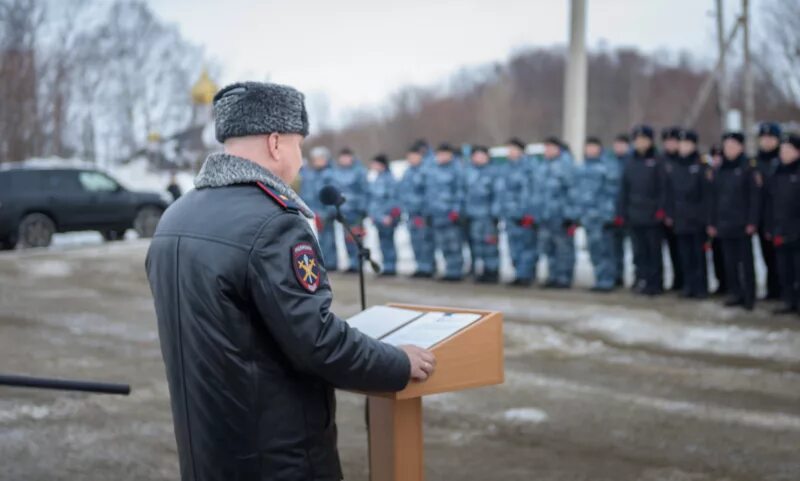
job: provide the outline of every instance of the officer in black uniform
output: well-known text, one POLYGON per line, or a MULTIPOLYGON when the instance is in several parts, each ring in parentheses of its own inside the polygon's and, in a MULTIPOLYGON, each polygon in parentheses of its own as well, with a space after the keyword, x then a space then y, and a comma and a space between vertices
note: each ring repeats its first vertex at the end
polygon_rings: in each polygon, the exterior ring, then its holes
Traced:
MULTIPOLYGON (((625 260, 625 238, 628 237, 627 229, 615 223, 614 228, 614 254, 617 274, 616 285, 620 287, 624 286, 625 260)), ((615 162, 615 166, 619 169, 621 179, 622 172, 631 155, 630 138, 627 133, 621 133, 615 136, 612 146, 613 154, 612 162, 615 162)))
MULTIPOLYGON (((777 166, 781 134, 781 127, 775 122, 764 122, 759 125, 759 134, 758 138, 759 146, 755 160, 756 168, 765 180, 777 166)), ((767 282, 767 299, 780 299, 780 289, 779 268, 776 264, 776 254, 774 245, 768 238, 764 223, 766 216, 763 208, 761 214, 762 221, 759 227, 759 241, 764 262, 766 266, 767 282)), ((762 202, 762 206, 766 206, 766 202, 762 202)))
POLYGON ((780 275, 781 297, 785 305, 773 312, 777 314, 795 313, 800 307, 800 135, 791 134, 785 136, 780 146, 779 164, 775 165, 766 182, 766 197, 767 202, 765 226, 767 239, 776 247, 777 263, 780 275))
POLYGON ((705 299, 708 293, 705 250, 706 228, 708 209, 709 186, 706 173, 708 168, 702 163, 697 149, 698 135, 694 130, 683 129, 678 133, 679 147, 678 157, 673 161, 665 165, 667 201, 666 206, 667 216, 666 223, 676 235, 684 281, 681 297, 705 299))
POLYGON ((740 132, 726 132, 723 136, 723 163, 714 174, 712 182, 712 192, 708 232, 709 236, 721 238, 725 270, 730 296, 724 305, 731 306, 740 305, 749 310, 753 309, 755 302, 755 280, 752 236, 756 234, 760 215, 763 180, 759 172, 752 167, 744 152, 744 135, 740 132))
MULTIPOLYGON (((724 271, 724 263, 721 240, 717 237, 709 237, 707 242, 711 244, 714 273, 718 285, 713 294, 716 296, 727 296, 727 283, 724 271)), ((709 150, 708 158, 708 166, 715 172, 722 164, 723 159, 722 154, 722 147, 718 144, 713 144, 709 150)), ((713 180, 713 171, 710 177, 713 180)))
MULTIPOLYGON (((677 236, 673 226, 666 223, 664 225, 664 237, 667 242, 673 273, 673 279, 671 290, 676 291, 682 291, 683 287, 683 271, 677 236)), ((676 165, 680 156, 679 151, 679 135, 682 128, 675 126, 664 128, 661 132, 662 146, 661 161, 665 169, 672 166, 676 165)))
POLYGON ((663 264, 662 257, 663 223, 666 216, 664 207, 665 201, 664 171, 663 165, 656 157, 653 139, 653 129, 646 125, 640 125, 633 129, 634 149, 631 160, 627 162, 623 171, 618 207, 618 224, 629 226, 633 243, 635 272, 636 280, 633 291, 648 295, 657 295, 663 293, 663 264))
POLYGON ((309 130, 303 94, 289 87, 248 81, 223 88, 213 99, 217 139, 224 144, 224 152, 209 155, 195 181, 196 188, 171 205, 162 217, 147 255, 146 270, 155 302, 162 353, 166 367, 182 480, 242 480, 329 481, 342 479, 336 443, 334 387, 366 391, 399 391, 412 379, 425 379, 432 371, 435 360, 430 352, 409 346, 398 348, 374 340, 350 327, 331 311, 332 292, 318 244, 307 219, 314 215, 289 186, 302 165, 301 142, 309 130))

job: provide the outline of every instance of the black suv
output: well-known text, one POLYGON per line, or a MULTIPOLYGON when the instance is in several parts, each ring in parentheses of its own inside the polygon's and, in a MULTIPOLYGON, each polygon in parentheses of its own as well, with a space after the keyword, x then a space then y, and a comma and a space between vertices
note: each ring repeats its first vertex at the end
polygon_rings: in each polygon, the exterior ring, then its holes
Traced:
POLYGON ((50 244, 53 234, 57 232, 99 230, 106 240, 122 239, 126 230, 133 227, 142 237, 151 237, 167 203, 159 194, 128 191, 106 174, 95 170, 70 168, 39 169, 35 168, 12 168, 7 170, 0 170, 0 249, 11 249, 18 245, 25 247, 44 247, 50 244))

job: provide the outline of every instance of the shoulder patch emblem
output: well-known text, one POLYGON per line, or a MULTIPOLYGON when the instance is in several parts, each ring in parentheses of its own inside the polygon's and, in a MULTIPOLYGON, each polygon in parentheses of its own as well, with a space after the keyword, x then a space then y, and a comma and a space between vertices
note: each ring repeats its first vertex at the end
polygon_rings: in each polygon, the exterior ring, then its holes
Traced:
POLYGON ((291 255, 293 267, 297 280, 304 289, 311 293, 315 293, 320 284, 321 269, 315 252, 311 244, 305 242, 294 245, 291 250, 291 255))

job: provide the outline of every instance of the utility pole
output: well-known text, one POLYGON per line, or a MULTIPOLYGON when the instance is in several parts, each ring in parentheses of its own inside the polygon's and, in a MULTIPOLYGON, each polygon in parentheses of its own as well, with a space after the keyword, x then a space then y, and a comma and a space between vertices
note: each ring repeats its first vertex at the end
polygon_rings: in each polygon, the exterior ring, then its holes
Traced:
POLYGON ((586 0, 571 0, 570 17, 570 34, 569 55, 567 60, 564 95, 563 139, 570 144, 575 162, 579 164, 583 163, 583 144, 585 140, 586 132, 587 97, 587 69, 586 46, 586 0))
MULTIPOLYGON (((684 120, 683 125, 690 127, 696 123, 702 109, 710 97, 713 90, 714 85, 719 82, 719 78, 720 70, 724 61, 724 55, 731 47, 735 39, 740 28, 744 23, 744 17, 739 17, 733 27, 727 38, 723 40, 722 49, 723 55, 720 56, 716 64, 704 81, 692 105, 688 114, 684 120)), ((722 128, 726 129, 727 120, 723 120, 722 128)))
POLYGON ((719 53, 719 60, 717 74, 717 82, 718 104, 720 116, 720 127, 723 131, 727 129, 727 120, 729 108, 728 93, 728 89, 725 58, 727 49, 725 42, 723 0, 716 0, 717 37, 719 53))
POLYGON ((748 153, 752 154, 755 150, 755 138, 753 129, 755 121, 754 116, 754 90, 750 48, 750 23, 749 0, 742 0, 743 36, 744 72, 744 132, 748 153))

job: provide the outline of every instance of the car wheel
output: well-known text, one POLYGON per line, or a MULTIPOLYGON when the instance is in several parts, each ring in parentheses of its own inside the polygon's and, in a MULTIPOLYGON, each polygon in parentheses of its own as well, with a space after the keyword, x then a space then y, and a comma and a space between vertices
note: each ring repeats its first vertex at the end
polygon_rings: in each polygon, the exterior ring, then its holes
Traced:
POLYGON ((119 241, 124 239, 125 234, 126 230, 122 229, 123 230, 110 230, 100 231, 105 241, 119 241))
POLYGON ((25 216, 19 224, 18 233, 19 243, 23 248, 34 247, 46 247, 50 245, 56 229, 53 221, 47 215, 39 213, 33 213, 25 216))
POLYGON ((152 206, 147 206, 140 209, 134 221, 134 228, 141 238, 148 238, 153 236, 161 216, 163 212, 160 208, 152 206))
POLYGON ((0 251, 7 250, 12 250, 15 248, 16 242, 9 238, 5 238, 7 239, 0 239, 0 251))

